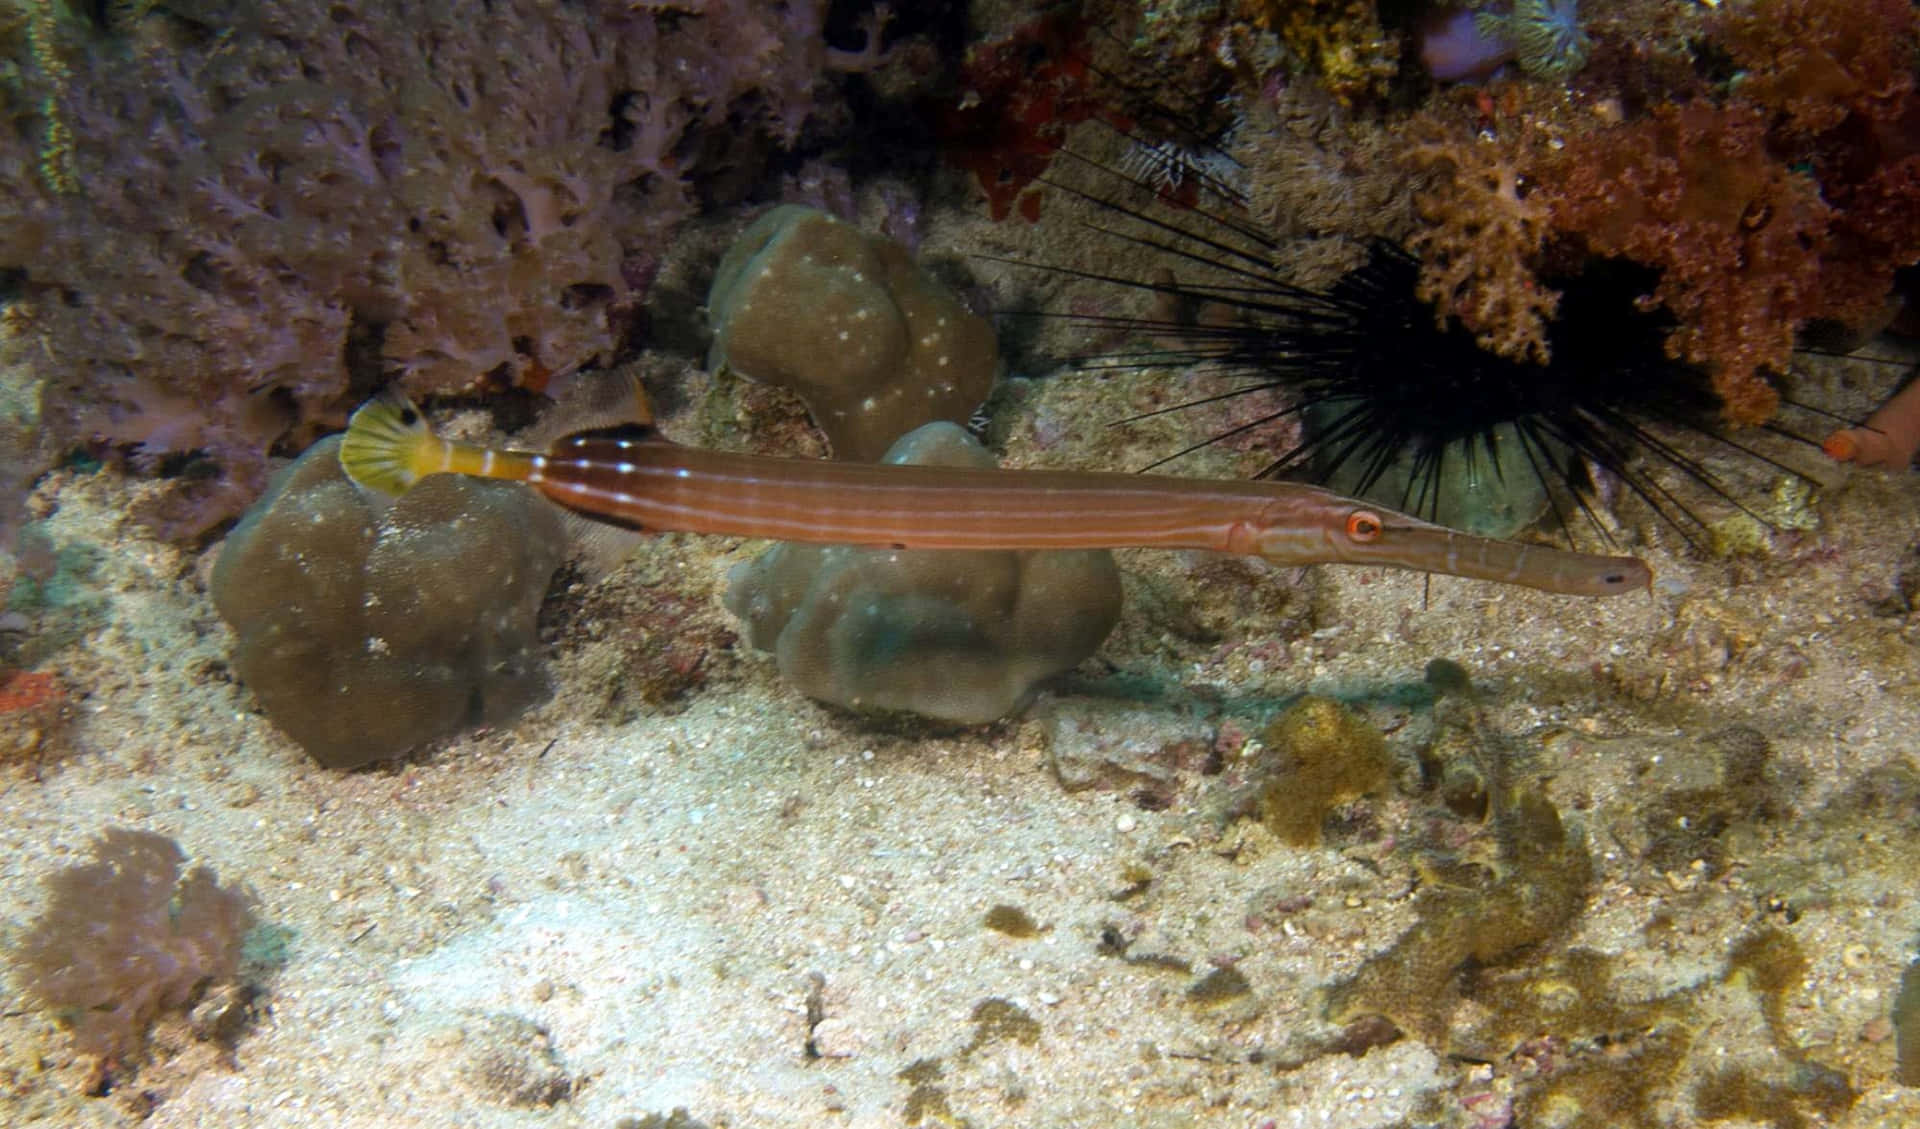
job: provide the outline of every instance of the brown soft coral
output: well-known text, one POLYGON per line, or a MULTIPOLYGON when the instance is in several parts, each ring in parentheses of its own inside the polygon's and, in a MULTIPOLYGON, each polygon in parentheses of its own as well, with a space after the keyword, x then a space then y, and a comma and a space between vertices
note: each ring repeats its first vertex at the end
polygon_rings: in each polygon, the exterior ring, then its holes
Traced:
POLYGON ((1737 102, 1723 108, 1697 101, 1659 109, 1647 120, 1574 140, 1544 165, 1545 184, 1537 194, 1550 210, 1556 230, 1581 235, 1594 253, 1633 259, 1662 270, 1661 282, 1647 301, 1669 309, 1682 323, 1667 339, 1671 356, 1709 368, 1732 421, 1758 424, 1773 415, 1778 397, 1761 372, 1787 368, 1799 324, 1833 310, 1822 290, 1822 253, 1828 247, 1831 212, 1811 178, 1781 165, 1766 150, 1768 115, 1757 107, 1737 102))
MULTIPOLYGON (((1482 142, 1456 121, 1444 137, 1413 150, 1414 163, 1431 174, 1421 206, 1431 228, 1409 240, 1428 258, 1422 295, 1475 330, 1486 347, 1518 356, 1549 307, 1531 273, 1544 259, 1565 267, 1583 252, 1631 259, 1662 272, 1645 305, 1666 308, 1678 324, 1666 342, 1671 356, 1709 369, 1733 423, 1758 423, 1773 415, 1778 396, 1763 374, 1788 367, 1797 331, 1816 318, 1863 326, 1881 322, 1897 270, 1920 259, 1920 106, 1912 70, 1919 18, 1907 0, 1756 0, 1713 21, 1713 36, 1743 69, 1728 94, 1659 104, 1645 115, 1605 128, 1556 116, 1554 129, 1505 131, 1497 143, 1482 142), (1526 139, 1535 134, 1565 143, 1558 152, 1526 139)), ((1647 100, 1623 95, 1613 114, 1647 100)))
POLYGON ((1544 364, 1551 358, 1546 331, 1558 308, 1560 293, 1537 282, 1533 269, 1549 231, 1549 211, 1540 201, 1522 193, 1518 163, 1493 143, 1450 144, 1435 139, 1409 147, 1406 161, 1430 178, 1415 200, 1423 225, 1406 242, 1422 259, 1417 295, 1432 306, 1439 324, 1456 317, 1486 350, 1519 360, 1544 364))

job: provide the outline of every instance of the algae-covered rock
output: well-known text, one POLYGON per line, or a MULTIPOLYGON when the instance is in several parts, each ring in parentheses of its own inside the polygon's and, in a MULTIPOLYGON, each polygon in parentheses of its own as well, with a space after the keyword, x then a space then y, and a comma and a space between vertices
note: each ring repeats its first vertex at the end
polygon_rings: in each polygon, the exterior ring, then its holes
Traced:
POLYGON ((213 602, 238 637, 232 663, 273 722, 325 766, 345 769, 367 764, 468 727, 507 720, 544 697, 547 687, 537 653, 536 615, 549 580, 562 559, 563 531, 552 509, 525 487, 452 475, 431 475, 390 505, 366 494, 341 472, 337 436, 318 443, 282 473, 229 537, 210 578, 213 602))
POLYGON ((992 326, 968 310, 948 288, 915 263, 903 245, 880 236, 872 236, 815 209, 787 204, 770 211, 746 229, 722 259, 706 301, 715 335, 707 364, 798 393, 839 459, 873 462, 906 432, 934 420, 965 421, 990 391, 1000 364, 992 326))
MULTIPOLYGON (((1094 652, 1117 621, 1122 600, 1118 571, 1107 551, 906 551, 783 543, 735 570, 725 604, 746 622, 750 643, 775 655, 783 675, 806 695, 863 712, 905 712, 960 725, 992 721, 1023 705, 1040 681, 1070 669, 1094 652)), ((903 438, 886 457, 892 463, 991 467, 993 458, 956 425, 935 422, 903 438)))
POLYGON ((1264 745, 1282 758, 1282 763, 1262 781, 1257 799, 1260 819, 1281 841, 1301 848, 1320 844, 1323 824, 1333 808, 1385 787, 1391 763, 1383 735, 1339 702, 1311 695, 1294 704, 1268 727, 1263 736, 1264 745))
POLYGON ((1340 1024, 1377 1014, 1431 1046, 1444 1046, 1451 1013, 1459 1000, 1459 973, 1463 968, 1492 966, 1551 937, 1569 925, 1585 906, 1592 878, 1592 863, 1581 837, 1566 830, 1554 805, 1537 790, 1516 788, 1495 810, 1503 873, 1488 885, 1469 889, 1428 887, 1416 898, 1417 920, 1388 950, 1369 959, 1354 975, 1329 989, 1326 1000, 1327 1017, 1340 1024))

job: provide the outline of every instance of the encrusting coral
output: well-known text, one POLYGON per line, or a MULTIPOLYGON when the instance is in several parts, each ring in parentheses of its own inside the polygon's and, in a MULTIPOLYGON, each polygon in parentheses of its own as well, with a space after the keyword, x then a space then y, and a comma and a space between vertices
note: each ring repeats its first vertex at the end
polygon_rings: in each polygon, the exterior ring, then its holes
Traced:
POLYGON ((288 468, 227 539, 209 583, 214 604, 238 636, 232 664, 276 724, 322 764, 341 769, 358 767, 468 727, 506 720, 545 696, 548 687, 537 654, 536 615, 563 551, 563 532, 554 510, 524 487, 447 474, 430 476, 386 507, 346 478, 339 464, 339 437, 328 437, 288 468))
POLYGON ((934 420, 966 421, 990 391, 1000 366, 993 328, 912 259, 903 245, 882 236, 868 235, 820 210, 785 204, 761 216, 738 237, 718 266, 707 302, 714 338, 707 363, 797 393, 830 443, 835 458, 875 461, 903 434, 934 420))
POLYGON ((823 0, 771 5, 725 0, 695 6, 513 0, 475 6, 268 0, 249 4, 105 5, 102 14, 60 14, 0 76, 0 268, 11 298, 0 339, 0 454, 13 474, 0 487, 2 505, 75 444, 96 441, 136 448, 143 457, 198 451, 206 468, 172 512, 153 515, 163 534, 194 534, 241 510, 261 489, 270 446, 301 446, 343 416, 374 380, 397 371, 416 393, 487 383, 538 388, 548 376, 612 358, 669 230, 692 210, 687 181, 793 141, 812 107, 817 79, 834 61, 821 35, 823 0), (726 121, 723 140, 701 132, 726 121))
MULTIPOLYGON (((783 543, 735 570, 725 604, 746 622, 750 643, 773 652, 784 676, 809 697, 863 712, 905 712, 955 724, 979 724, 1001 717, 1025 704, 1039 682, 1074 667, 1097 649, 1119 618, 1121 583, 1110 553, 1102 550, 1014 552, 904 551, 783 543)), ((993 467, 994 459, 957 426, 936 421, 900 438, 884 461, 919 465, 993 467)))
POLYGON ((18 943, 13 957, 22 991, 67 1022, 80 1052, 120 1061, 138 1053, 156 1016, 190 1004, 206 986, 234 980, 241 962, 241 940, 254 921, 251 896, 236 887, 220 885, 215 874, 203 865, 180 877, 184 853, 174 840, 152 832, 107 827, 93 844, 94 861, 53 872, 47 880, 50 901, 18 943))

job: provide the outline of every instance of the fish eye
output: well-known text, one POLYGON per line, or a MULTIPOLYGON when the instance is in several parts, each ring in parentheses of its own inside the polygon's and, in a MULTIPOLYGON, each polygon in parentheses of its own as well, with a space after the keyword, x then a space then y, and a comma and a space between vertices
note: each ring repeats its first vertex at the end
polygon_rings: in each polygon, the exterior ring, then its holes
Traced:
POLYGON ((1347 537, 1356 542, 1365 543, 1375 541, 1383 531, 1383 522, 1377 514, 1364 510, 1355 510, 1348 515, 1345 528, 1347 537))

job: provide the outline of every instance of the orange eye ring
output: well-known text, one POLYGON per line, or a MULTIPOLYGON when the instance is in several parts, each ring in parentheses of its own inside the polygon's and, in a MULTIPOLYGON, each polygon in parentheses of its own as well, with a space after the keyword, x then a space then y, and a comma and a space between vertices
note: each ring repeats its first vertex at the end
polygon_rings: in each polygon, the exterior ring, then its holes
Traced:
POLYGON ((1345 527, 1347 538, 1358 543, 1369 543, 1378 539, 1383 532, 1384 524, 1379 515, 1370 511, 1356 509, 1347 516, 1345 527))

